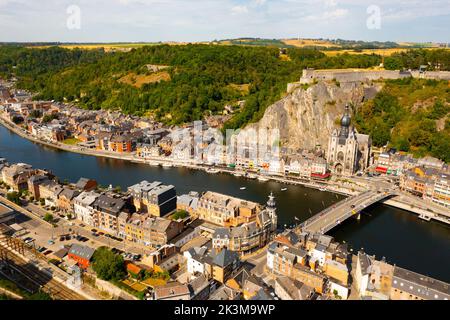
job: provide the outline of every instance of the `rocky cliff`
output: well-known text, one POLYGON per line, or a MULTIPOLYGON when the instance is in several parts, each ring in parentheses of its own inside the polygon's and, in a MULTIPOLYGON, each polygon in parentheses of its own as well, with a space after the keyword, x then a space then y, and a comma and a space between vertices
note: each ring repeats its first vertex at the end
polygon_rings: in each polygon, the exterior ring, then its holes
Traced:
POLYGON ((343 114, 345 106, 347 103, 357 107, 365 100, 373 98, 377 92, 381 89, 381 85, 356 82, 339 84, 332 81, 328 82, 320 82, 304 90, 301 86, 290 86, 290 93, 283 99, 268 107, 262 119, 257 123, 248 125, 244 130, 253 129, 257 130, 262 129, 279 129, 282 146, 294 149, 302 148, 309 149, 314 149, 317 145, 321 145, 323 149, 327 148, 329 137, 333 130, 338 127, 339 120, 343 114))

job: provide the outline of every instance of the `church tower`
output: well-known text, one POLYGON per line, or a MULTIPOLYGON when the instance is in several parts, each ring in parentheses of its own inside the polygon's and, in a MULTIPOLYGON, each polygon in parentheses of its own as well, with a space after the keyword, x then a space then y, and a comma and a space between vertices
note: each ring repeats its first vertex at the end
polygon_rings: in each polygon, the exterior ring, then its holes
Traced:
POLYGON ((272 231, 276 231, 277 227, 277 222, 276 205, 275 196, 274 198, 272 191, 270 195, 269 194, 269 199, 266 204, 266 209, 265 209, 268 213, 272 222, 272 231))
POLYGON ((356 172, 357 168, 358 143, 354 129, 351 125, 350 109, 348 105, 345 108, 345 113, 341 119, 340 124, 340 130, 334 130, 330 138, 327 157, 328 163, 331 170, 334 174, 341 175, 352 175, 356 172))

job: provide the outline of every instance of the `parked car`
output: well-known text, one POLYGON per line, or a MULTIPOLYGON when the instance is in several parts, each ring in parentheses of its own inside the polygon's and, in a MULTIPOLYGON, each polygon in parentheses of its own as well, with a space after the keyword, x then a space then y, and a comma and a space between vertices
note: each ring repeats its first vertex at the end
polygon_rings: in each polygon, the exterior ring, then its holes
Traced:
POLYGON ((24 239, 24 243, 28 244, 29 243, 33 241, 34 241, 34 239, 30 237, 28 237, 24 239))
POLYGON ((44 252, 45 257, 46 256, 54 252, 52 250, 48 250, 44 252))

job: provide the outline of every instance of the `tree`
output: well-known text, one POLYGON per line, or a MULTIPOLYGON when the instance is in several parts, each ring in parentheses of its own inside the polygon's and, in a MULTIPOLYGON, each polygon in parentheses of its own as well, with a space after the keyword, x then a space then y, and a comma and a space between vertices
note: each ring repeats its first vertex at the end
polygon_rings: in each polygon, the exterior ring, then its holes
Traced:
POLYGON ((44 221, 49 222, 49 223, 53 221, 54 218, 52 214, 49 213, 45 214, 44 219, 43 217, 44 221))
POLYGON ((44 292, 40 291, 38 292, 33 294, 29 296, 27 300, 53 300, 51 296, 44 292))
POLYGON ((19 193, 15 191, 7 193, 7 199, 12 202, 19 205, 21 204, 20 195, 21 197, 20 193, 19 193))
POLYGON ((23 122, 24 121, 23 117, 19 116, 13 116, 12 121, 13 123, 18 124, 23 122))
POLYGON ((177 211, 177 212, 173 214, 172 219, 174 220, 183 219, 189 216, 189 213, 187 211, 183 210, 181 210, 177 211))
POLYGON ((449 113, 450 113, 450 105, 442 103, 441 101, 436 101, 431 110, 427 116, 427 118, 435 120, 440 119, 444 117, 449 113))
POLYGON ((114 254, 109 248, 105 247, 99 247, 95 252, 93 256, 93 262, 92 266, 98 277, 101 279, 109 281, 117 281, 123 279, 126 275, 125 267, 123 257, 119 255, 114 254))

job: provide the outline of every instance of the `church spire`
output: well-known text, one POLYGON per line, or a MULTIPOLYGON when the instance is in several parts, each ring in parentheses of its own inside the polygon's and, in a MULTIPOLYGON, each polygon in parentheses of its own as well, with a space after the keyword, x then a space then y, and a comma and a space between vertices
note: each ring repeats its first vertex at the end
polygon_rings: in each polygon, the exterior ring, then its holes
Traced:
POLYGON ((345 138, 348 137, 350 125, 351 125, 351 118, 349 110, 349 105, 347 104, 345 108, 345 113, 341 119, 341 129, 340 136, 345 138))
POLYGON ((269 200, 267 202, 267 208, 270 209, 276 209, 276 205, 275 198, 273 194, 273 192, 271 192, 269 196, 269 200))

